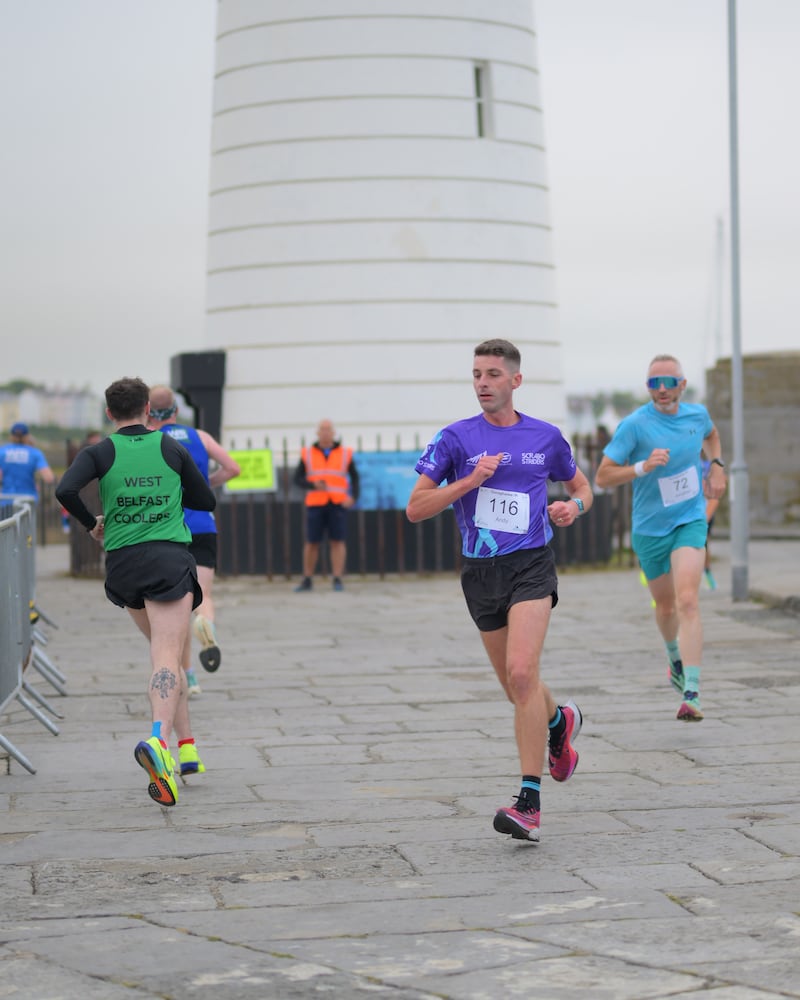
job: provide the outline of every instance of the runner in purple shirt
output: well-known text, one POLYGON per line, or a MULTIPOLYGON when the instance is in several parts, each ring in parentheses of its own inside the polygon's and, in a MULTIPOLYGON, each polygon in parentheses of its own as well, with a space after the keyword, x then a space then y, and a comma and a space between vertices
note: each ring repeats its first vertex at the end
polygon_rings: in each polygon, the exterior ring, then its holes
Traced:
POLYGON ((504 692, 514 707, 514 725, 522 776, 521 789, 514 806, 496 810, 494 829, 518 839, 539 840, 541 766, 547 741, 550 776, 565 782, 575 770, 579 756, 571 745, 582 727, 581 711, 572 700, 559 707, 540 678, 540 658, 552 608, 558 600, 555 560, 548 543, 554 533, 550 523, 566 528, 592 506, 592 491, 586 476, 577 468, 570 447, 556 426, 515 411, 512 394, 522 381, 519 350, 507 340, 491 339, 475 347, 472 382, 483 413, 448 425, 433 438, 415 467, 420 476, 405 511, 412 523, 430 518, 452 505, 461 532, 464 561, 462 587, 467 605, 504 692), (547 480, 563 483, 568 498, 548 503, 547 480))

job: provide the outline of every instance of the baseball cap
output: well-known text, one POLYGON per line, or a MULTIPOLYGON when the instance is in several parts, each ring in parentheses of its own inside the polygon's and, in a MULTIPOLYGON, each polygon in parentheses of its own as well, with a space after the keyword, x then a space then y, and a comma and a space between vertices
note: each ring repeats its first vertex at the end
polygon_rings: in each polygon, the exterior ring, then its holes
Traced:
POLYGON ((11 428, 11 434, 24 436, 28 434, 29 430, 28 425, 22 422, 16 422, 11 428))

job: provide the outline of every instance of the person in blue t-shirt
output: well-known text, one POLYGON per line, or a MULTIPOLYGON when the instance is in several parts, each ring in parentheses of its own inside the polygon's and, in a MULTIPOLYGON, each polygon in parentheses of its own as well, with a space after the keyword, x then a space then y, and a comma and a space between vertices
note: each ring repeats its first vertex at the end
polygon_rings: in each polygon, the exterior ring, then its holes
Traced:
POLYGON ((583 716, 572 700, 559 707, 540 677, 540 659, 551 612, 558 599, 554 554, 548 543, 554 534, 550 523, 566 528, 592 506, 592 490, 586 477, 577 467, 570 447, 556 426, 515 411, 512 395, 522 382, 520 351, 507 340, 493 339, 476 346, 473 362, 473 385, 482 413, 446 426, 430 442, 415 467, 419 475, 405 511, 412 522, 426 520, 452 505, 462 537, 462 587, 468 608, 506 696, 514 707, 514 726, 522 776, 521 789, 514 806, 496 810, 494 829, 518 839, 539 840, 541 768, 549 733, 549 771, 554 780, 565 781, 573 774, 579 758, 572 745, 580 730, 583 716), (563 482, 568 498, 548 503, 547 481, 563 482))
POLYGON ((0 492, 6 496, 23 497, 38 500, 37 475, 45 484, 53 484, 55 477, 43 452, 30 443, 29 428, 25 423, 17 422, 10 428, 10 442, 0 447, 0 492))
POLYGON ((679 360, 670 354, 657 355, 650 364, 646 384, 652 400, 621 420, 596 473, 596 485, 606 488, 633 482, 632 544, 646 578, 655 606, 655 621, 666 645, 669 664, 669 681, 682 697, 676 718, 686 721, 699 721, 704 718, 698 695, 703 646, 702 625, 699 608, 699 591, 704 566, 707 535, 706 497, 718 501, 725 491, 726 481, 719 434, 704 406, 680 401, 687 385, 679 360), (701 455, 708 459, 710 472, 703 478, 701 455))

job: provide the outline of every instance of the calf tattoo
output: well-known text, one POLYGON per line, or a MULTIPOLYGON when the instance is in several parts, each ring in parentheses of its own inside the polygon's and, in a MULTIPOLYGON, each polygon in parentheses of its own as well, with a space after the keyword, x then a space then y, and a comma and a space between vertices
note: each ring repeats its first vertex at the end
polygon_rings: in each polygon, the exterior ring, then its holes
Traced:
POLYGON ((155 673, 152 677, 151 684, 151 689, 159 694, 162 699, 168 698, 170 693, 177 685, 177 680, 175 674, 170 670, 163 668, 155 673))

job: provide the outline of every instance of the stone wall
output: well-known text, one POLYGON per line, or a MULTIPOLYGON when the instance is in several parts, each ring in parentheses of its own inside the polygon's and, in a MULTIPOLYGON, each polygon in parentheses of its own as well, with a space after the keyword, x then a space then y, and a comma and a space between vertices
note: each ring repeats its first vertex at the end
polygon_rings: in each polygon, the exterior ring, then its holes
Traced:
MULTIPOLYGON (((743 358, 743 409, 745 461, 748 467, 750 523, 765 525, 800 524, 800 351, 748 355, 743 358)), ((718 360, 715 367, 706 373, 706 404, 722 438, 723 454, 729 467, 733 457, 732 422, 731 358, 718 360)), ((727 503, 720 508, 720 519, 727 521, 727 503)))

